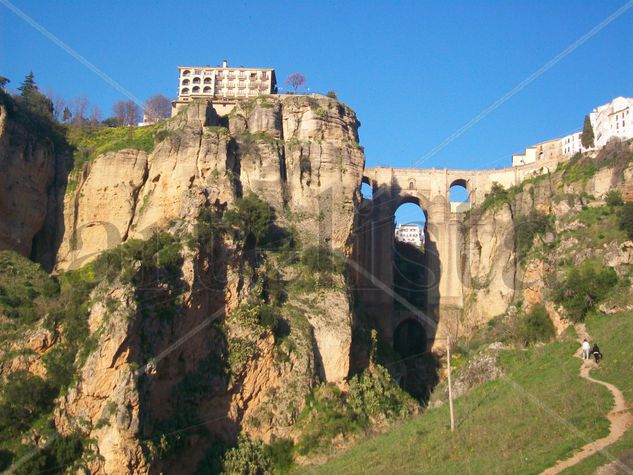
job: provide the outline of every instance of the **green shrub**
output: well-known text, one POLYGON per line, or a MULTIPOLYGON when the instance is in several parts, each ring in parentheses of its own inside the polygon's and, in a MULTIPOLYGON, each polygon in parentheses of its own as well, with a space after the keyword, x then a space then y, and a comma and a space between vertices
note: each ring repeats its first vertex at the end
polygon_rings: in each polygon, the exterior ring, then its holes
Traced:
POLYGON ((54 394, 49 384, 41 378, 21 369, 9 375, 2 389, 2 396, 0 404, 0 438, 6 439, 27 429, 32 422, 39 416, 49 411, 52 407, 53 398, 54 394))
POLYGON ((227 475, 261 475, 271 473, 272 469, 272 462, 262 442, 258 440, 251 440, 242 432, 238 438, 237 446, 227 451, 224 456, 224 470, 227 475))
POLYGON ((352 434, 363 430, 367 425, 367 419, 359 416, 346 401, 345 394, 339 389, 332 385, 323 384, 315 389, 306 401, 306 406, 299 417, 298 422, 302 430, 297 446, 298 452, 303 455, 309 454, 329 445, 333 439, 340 435, 352 434))
POLYGON ((281 438, 273 441, 265 447, 265 452, 267 456, 272 463, 275 473, 289 473, 293 465, 294 442, 290 439, 281 438))
POLYGON ((329 273, 339 273, 343 271, 343 261, 328 248, 324 246, 312 246, 305 249, 302 253, 301 258, 301 262, 310 272, 329 273))
POLYGON ((271 331, 274 333, 277 327, 279 319, 278 315, 278 311, 276 307, 257 299, 253 299, 240 305, 231 315, 230 317, 236 319, 245 325, 258 326, 271 331))
POLYGON ((87 442, 84 436, 77 432, 72 433, 66 436, 53 432, 49 436, 51 441, 43 447, 37 447, 29 445, 24 445, 19 448, 15 456, 16 460, 25 459, 23 464, 16 468, 12 473, 23 475, 38 473, 49 473, 53 474, 70 473, 87 473, 86 467, 82 464, 80 460, 85 451, 89 450, 87 442))
POLYGON ((609 292, 618 282, 618 277, 614 269, 603 264, 588 260, 584 262, 579 266, 569 270, 563 282, 561 282, 555 292, 554 297, 556 302, 562 304, 567 311, 570 319, 576 322, 584 320, 586 314, 596 306, 609 292))
POLYGON ((252 341, 238 337, 231 337, 228 342, 228 363, 230 371, 233 376, 238 375, 242 370, 248 361, 252 359, 257 355, 258 351, 256 344, 252 341))
POLYGON ((258 244, 264 244, 264 239, 269 231, 271 225, 275 215, 269 205, 252 193, 246 197, 237 201, 236 208, 225 212, 224 217, 224 222, 233 229, 234 237, 241 241, 247 249, 253 248, 258 244))
POLYGON ((410 414, 413 401, 397 384, 386 369, 378 364, 370 369, 352 377, 349 383, 349 391, 347 399, 352 410, 362 418, 401 418, 410 414))
POLYGON ((621 193, 617 190, 611 190, 606 193, 605 198, 606 204, 609 206, 620 206, 624 204, 623 199, 621 193))
POLYGON ((626 203, 623 207, 620 214, 620 228, 627 233, 629 239, 633 239, 633 203, 626 203))
POLYGON ((68 134, 68 140, 74 148, 73 161, 73 174, 82 169, 84 164, 92 161, 99 155, 109 152, 115 152, 127 148, 140 150, 150 153, 154 147, 154 139, 155 127, 101 127, 85 126, 70 128, 68 134))
POLYGON ((532 246, 536 236, 542 236, 551 228, 549 218, 546 214, 532 209, 529 214, 517 217, 515 221, 515 230, 517 257, 520 261, 525 257, 532 246))
POLYGON ((481 211, 484 212, 490 209, 495 209, 502 205, 502 204, 510 202, 510 193, 498 182, 493 183, 489 193, 487 193, 481 206, 481 211))
POLYGON ((534 306, 527 314, 522 317, 518 335, 521 343, 525 346, 538 342, 546 342, 552 339, 556 333, 555 328, 544 306, 539 304, 534 306))
POLYGON ((55 388, 60 389, 69 385, 72 380, 74 373, 74 365, 77 348, 75 344, 58 343, 50 351, 45 354, 42 359, 46 370, 47 381, 55 388))
POLYGON ((0 251, 0 309, 8 317, 15 320, 19 324, 31 324, 39 318, 37 302, 55 297, 60 292, 56 281, 52 278, 38 265, 12 251, 0 251))
POLYGON ((591 178, 598 171, 599 167, 593 159, 587 155, 583 155, 580 151, 571 158, 564 169, 562 177, 564 182, 569 183, 580 181, 584 182, 591 178))
POLYGON ((385 368, 379 365, 373 365, 371 369, 365 370, 362 374, 354 376, 349 382, 349 393, 345 393, 333 385, 324 384, 314 389, 306 400, 306 406, 297 421, 302 430, 297 447, 298 452, 303 455, 311 453, 328 446, 334 438, 360 432, 367 428, 371 421, 404 417, 411 414, 417 403, 399 387, 385 368))

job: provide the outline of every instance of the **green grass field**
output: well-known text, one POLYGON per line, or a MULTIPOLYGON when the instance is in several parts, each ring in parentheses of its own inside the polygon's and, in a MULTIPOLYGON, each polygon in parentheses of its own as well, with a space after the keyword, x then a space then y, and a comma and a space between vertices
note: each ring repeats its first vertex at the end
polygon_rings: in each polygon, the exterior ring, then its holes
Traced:
MULTIPOLYGON (((578 345, 572 331, 568 331, 558 342, 525 350, 506 350, 501 358, 506 377, 484 384, 455 401, 457 425, 455 433, 450 434, 447 404, 408 421, 384 434, 375 436, 354 446, 322 466, 307 468, 308 473, 537 473, 571 454, 587 442, 578 432, 593 439, 605 436, 608 431, 608 422, 605 416, 612 404, 612 397, 606 389, 578 377, 580 360, 572 356, 578 345)), ((630 377, 631 347, 628 326, 629 317, 606 317, 612 321, 600 320, 595 317, 589 321, 589 329, 604 346, 606 359, 599 376, 615 380, 630 377), (618 341, 605 338, 619 329, 618 341), (629 348, 624 348, 627 338, 629 348)), ((628 381, 625 394, 631 396, 633 381, 628 381)))

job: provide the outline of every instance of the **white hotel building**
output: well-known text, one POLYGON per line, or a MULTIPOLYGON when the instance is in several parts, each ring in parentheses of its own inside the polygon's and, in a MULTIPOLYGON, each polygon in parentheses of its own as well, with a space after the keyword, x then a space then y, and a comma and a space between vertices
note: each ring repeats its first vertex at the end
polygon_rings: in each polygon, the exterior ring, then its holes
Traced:
POLYGON ((277 90, 275 72, 273 68, 257 68, 229 67, 225 59, 222 66, 211 67, 189 66, 178 66, 179 74, 178 98, 172 102, 172 116, 176 114, 180 107, 195 99, 206 99, 212 102, 218 114, 224 115, 231 111, 237 100, 262 95, 275 94, 277 90))

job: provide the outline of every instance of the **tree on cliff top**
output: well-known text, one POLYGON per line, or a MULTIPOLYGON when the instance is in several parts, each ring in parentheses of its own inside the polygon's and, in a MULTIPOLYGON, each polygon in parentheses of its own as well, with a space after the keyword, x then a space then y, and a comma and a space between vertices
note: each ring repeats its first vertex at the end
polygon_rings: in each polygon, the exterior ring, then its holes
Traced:
POLYGON ((581 143, 584 148, 590 148, 594 147, 594 133, 589 115, 586 115, 584 119, 583 129, 581 137, 581 143))
POLYGON ((153 123, 170 117, 171 113, 171 102, 165 95, 157 94, 149 98, 144 105, 144 110, 147 122, 153 123))
POLYGON ((39 89, 35 82, 32 70, 26 77, 22 84, 18 89, 21 93, 18 98, 18 102, 25 106, 31 112, 46 118, 52 118, 53 114, 53 103, 49 98, 39 92, 39 89))
POLYGON ((21 96, 26 98, 29 94, 39 91, 34 79, 34 74, 31 70, 30 72, 25 78, 25 79, 20 87, 18 87, 18 90, 21 91, 21 96))
POLYGON ((290 86, 293 88, 293 92, 297 92, 295 91, 301 86, 305 84, 306 80, 305 76, 299 73, 294 73, 289 75, 286 79, 285 84, 290 86))
POLYGON ((116 118, 117 118, 119 125, 123 125, 130 126, 136 125, 141 119, 141 110, 139 106, 132 100, 128 100, 124 101, 119 101, 114 104, 112 109, 116 118))
POLYGON ((8 78, 0 75, 0 88, 4 89, 5 87, 10 81, 8 78))

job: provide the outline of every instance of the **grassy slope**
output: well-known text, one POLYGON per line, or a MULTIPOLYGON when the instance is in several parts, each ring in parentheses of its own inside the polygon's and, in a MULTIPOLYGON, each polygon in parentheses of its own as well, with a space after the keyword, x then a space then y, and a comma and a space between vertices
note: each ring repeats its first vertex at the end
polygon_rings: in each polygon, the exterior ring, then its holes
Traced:
MULTIPOLYGON (((631 361, 633 361, 633 348, 631 334, 633 330, 633 312, 626 312, 613 316, 595 316, 588 319, 587 328, 590 335, 599 345, 604 355, 604 359, 599 368, 592 371, 591 376, 612 383, 620 389, 629 403, 633 402, 633 377, 631 369, 631 361)), ((563 473, 568 474, 592 474, 596 468, 611 461, 601 454, 597 454, 563 473)), ((612 456, 619 457, 625 452, 633 452, 633 428, 630 428, 621 440, 610 446, 607 450, 612 456)))
POLYGON ((583 445, 585 441, 574 434, 562 419, 566 420, 589 437, 596 438, 606 435, 609 423, 604 416, 613 402, 607 390, 578 377, 579 360, 571 356, 578 346, 573 336, 569 334, 561 341, 523 351, 510 350, 503 354, 502 361, 508 378, 484 384, 456 401, 457 430, 452 436, 448 426, 448 405, 430 411, 385 434, 377 436, 355 446, 339 457, 312 471, 319 473, 536 473, 572 453, 575 448, 583 445), (550 410, 546 412, 536 404, 535 398, 550 410), (519 389, 508 381, 513 381, 526 391, 519 389), (557 413, 560 418, 550 416, 557 413))

